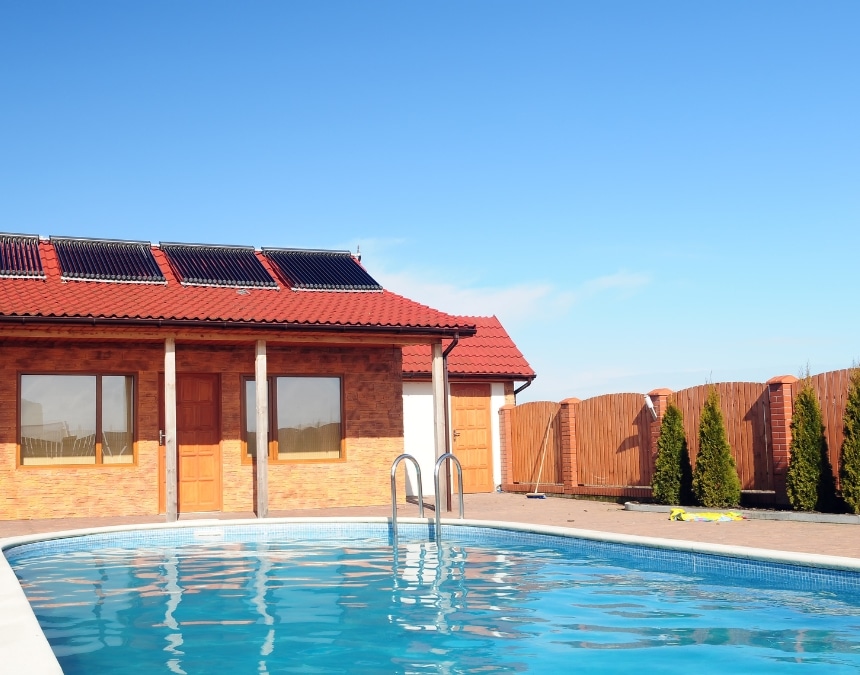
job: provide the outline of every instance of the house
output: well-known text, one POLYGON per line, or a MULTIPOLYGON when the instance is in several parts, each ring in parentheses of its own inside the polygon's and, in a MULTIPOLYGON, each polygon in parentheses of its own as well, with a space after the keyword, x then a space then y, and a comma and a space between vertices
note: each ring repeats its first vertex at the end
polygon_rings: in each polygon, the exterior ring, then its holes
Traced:
MULTIPOLYGON (((477 327, 475 335, 458 341, 447 357, 447 370, 450 392, 449 402, 451 438, 448 445, 461 462, 463 474, 463 488, 465 493, 492 492, 501 484, 499 410, 502 406, 515 404, 515 395, 530 384, 537 376, 496 317, 458 316, 457 321, 477 327), (516 389, 516 382, 523 383, 516 389)), ((433 440, 433 391, 430 368, 430 346, 414 344, 403 347, 403 397, 405 450, 417 459, 421 468, 423 494, 435 493, 433 474, 436 455, 433 440)), ((417 479, 414 471, 410 469, 407 490, 410 495, 417 495, 417 479)), ((453 342, 444 339, 443 344, 446 350, 453 342)))
MULTIPOLYGON (((271 509, 388 503, 390 495, 387 479, 393 459, 404 451, 402 348, 420 345, 437 386, 443 376, 442 344, 474 335, 475 325, 382 289, 349 252, 124 241, 3 234, 0 243, 0 519, 166 514, 168 521, 183 513, 256 511, 262 517, 271 509)), ((444 419, 444 396, 434 397, 433 416, 444 419)), ((444 453, 444 434, 436 436, 436 453, 444 453)))

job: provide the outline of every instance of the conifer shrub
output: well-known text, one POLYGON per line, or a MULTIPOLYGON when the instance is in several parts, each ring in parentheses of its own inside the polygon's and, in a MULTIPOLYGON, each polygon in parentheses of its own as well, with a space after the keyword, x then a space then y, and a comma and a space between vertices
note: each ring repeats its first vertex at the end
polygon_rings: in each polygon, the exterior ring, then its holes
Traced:
POLYGON ((695 497, 702 506, 721 508, 739 506, 741 491, 740 481, 728 441, 722 414, 719 407, 719 397, 716 389, 712 388, 704 405, 699 427, 699 450, 696 459, 692 485, 695 497))
POLYGON ((683 414, 677 406, 670 402, 663 417, 657 442, 657 453, 652 481, 652 497, 659 504, 687 505, 692 502, 692 472, 683 423, 683 414))
POLYGON ((840 476, 842 497, 849 510, 853 513, 860 514, 860 368, 855 367, 851 373, 847 402, 844 417, 844 438, 840 451, 840 476))
POLYGON ((810 379, 808 375, 801 382, 800 390, 795 399, 794 411, 791 425, 792 437, 789 462, 786 477, 787 496, 793 509, 800 511, 831 511, 835 505, 835 484, 832 468, 828 454, 821 409, 810 379))

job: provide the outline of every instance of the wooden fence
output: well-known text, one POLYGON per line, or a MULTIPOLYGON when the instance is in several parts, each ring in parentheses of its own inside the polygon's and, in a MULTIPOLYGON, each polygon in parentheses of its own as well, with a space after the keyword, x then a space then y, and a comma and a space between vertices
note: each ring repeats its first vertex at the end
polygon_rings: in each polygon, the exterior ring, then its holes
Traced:
POLYGON ((711 389, 716 389, 726 429, 727 437, 737 467, 742 489, 750 491, 772 491, 774 487, 768 436, 770 410, 767 384, 762 383, 734 382, 699 386, 676 392, 671 398, 683 414, 685 432, 691 461, 694 466, 699 448, 698 433, 702 409, 711 389))
POLYGON ((512 460, 512 481, 531 491, 535 490, 540 471, 540 491, 545 492, 563 492, 562 469, 562 447, 558 416, 560 404, 551 402, 531 402, 516 407, 512 412, 512 444, 515 450, 512 460), (542 470, 540 464, 546 435, 546 447, 542 470))
MULTIPOLYGON (((649 497, 660 421, 654 422, 644 403, 644 395, 624 393, 599 396, 583 401, 568 399, 560 403, 538 402, 506 407, 501 410, 503 431, 507 440, 503 462, 508 468, 502 489, 516 491, 532 491, 537 480, 547 422, 551 420, 540 491, 598 495, 610 497, 649 497)), ((772 410, 771 402, 795 398, 803 383, 792 378, 778 377, 767 383, 734 382, 699 386, 672 393, 667 390, 654 390, 659 417, 664 413, 667 400, 671 400, 681 409, 691 461, 694 465, 699 450, 698 428, 704 403, 711 388, 717 389, 727 434, 746 500, 755 503, 786 503, 785 478, 792 408, 774 403, 777 408, 772 410)), ((831 463, 837 480, 850 369, 813 375, 811 382, 821 405, 831 463)))
MULTIPOLYGON (((821 405, 829 456, 838 485, 839 481, 839 463, 841 447, 844 437, 844 416, 846 407, 851 369, 843 370, 826 372, 811 377, 811 383, 821 405)), ((798 392, 803 382, 797 382, 798 392)))
POLYGON ((599 396, 580 402, 577 415, 576 438, 578 485, 586 487, 602 486, 623 487, 650 485, 653 465, 650 455, 650 436, 651 418, 644 404, 644 395, 623 393, 599 396))

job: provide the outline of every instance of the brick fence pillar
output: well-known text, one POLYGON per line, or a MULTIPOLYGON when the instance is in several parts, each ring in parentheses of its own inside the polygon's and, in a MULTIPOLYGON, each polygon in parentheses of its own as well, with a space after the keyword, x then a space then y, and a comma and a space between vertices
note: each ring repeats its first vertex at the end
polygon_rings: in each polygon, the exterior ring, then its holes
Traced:
POLYGON ((786 490, 786 475, 790 456, 791 434, 791 424, 793 412, 793 400, 795 384, 799 379, 790 375, 773 377, 767 382, 770 405, 770 427, 769 431, 770 449, 773 472, 773 482, 776 504, 785 505, 789 503, 786 490))
POLYGON ((565 493, 573 494, 578 483, 577 442, 577 421, 580 399, 576 398, 569 398, 561 401, 559 413, 561 442, 562 464, 562 478, 565 493))
POLYGON ((651 421, 650 434, 650 455, 652 475, 655 465, 657 453, 657 442, 659 437, 662 420, 667 408, 669 396, 674 392, 671 389, 661 388, 650 391, 648 395, 651 399, 657 414, 657 419, 655 420, 648 415, 651 421))
POLYGON ((514 405, 505 405, 499 408, 500 451, 501 473, 501 485, 504 486, 513 483, 513 466, 512 423, 512 413, 515 407, 514 405))

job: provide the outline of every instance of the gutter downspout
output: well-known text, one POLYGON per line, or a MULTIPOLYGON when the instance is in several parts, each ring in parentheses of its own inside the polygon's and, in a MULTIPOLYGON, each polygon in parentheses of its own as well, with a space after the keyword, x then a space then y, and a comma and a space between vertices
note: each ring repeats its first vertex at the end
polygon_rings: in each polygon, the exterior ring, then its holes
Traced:
POLYGON ((527 380, 524 384, 514 390, 514 397, 533 383, 535 377, 533 376, 527 380))
MULTIPOLYGON (((450 397, 448 367, 448 363, 447 359, 448 355, 458 344, 460 339, 459 332, 455 332, 452 342, 448 346, 442 353, 443 371, 444 409, 445 431, 445 443, 446 453, 452 452, 452 432, 450 416, 450 397)), ((450 461, 445 463, 445 483, 447 487, 447 498, 446 503, 448 512, 452 512, 452 487, 450 473, 449 469, 450 461)))

